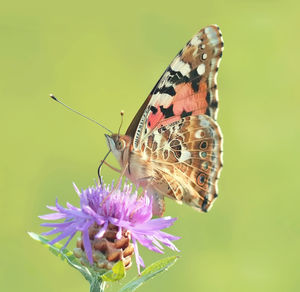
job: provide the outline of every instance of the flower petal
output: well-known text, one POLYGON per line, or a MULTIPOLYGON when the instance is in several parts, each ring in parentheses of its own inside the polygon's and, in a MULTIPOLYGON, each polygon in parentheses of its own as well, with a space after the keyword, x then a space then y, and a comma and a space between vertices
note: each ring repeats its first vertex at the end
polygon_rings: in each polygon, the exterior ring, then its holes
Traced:
POLYGON ((82 233, 83 235, 83 242, 85 250, 85 252, 89 261, 92 266, 93 263, 92 250, 91 243, 89 238, 89 234, 88 229, 92 224, 94 222, 87 222, 83 229, 82 233))
POLYGON ((135 238, 132 238, 134 250, 136 261, 138 272, 139 276, 140 274, 140 266, 145 267, 145 265, 143 261, 143 260, 139 254, 137 242, 136 242, 135 238))
POLYGON ((40 219, 47 220, 55 220, 62 219, 66 217, 66 214, 58 213, 51 213, 53 214, 49 214, 38 216, 40 219))
POLYGON ((75 183, 73 181, 73 186, 76 192, 80 197, 81 193, 75 183))
POLYGON ((106 221, 103 226, 100 230, 95 236, 95 238, 101 238, 104 234, 107 229, 108 223, 108 221, 106 221))

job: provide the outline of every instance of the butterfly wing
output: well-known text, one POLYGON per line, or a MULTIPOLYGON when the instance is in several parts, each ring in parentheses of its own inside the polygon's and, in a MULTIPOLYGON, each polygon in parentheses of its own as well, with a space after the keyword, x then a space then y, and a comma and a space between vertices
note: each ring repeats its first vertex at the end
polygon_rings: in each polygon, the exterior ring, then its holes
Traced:
POLYGON ((222 136, 218 125, 212 118, 206 115, 194 115, 182 118, 178 121, 156 129, 141 142, 141 155, 147 158, 152 168, 152 179, 150 184, 151 188, 158 193, 169 197, 179 202, 183 202, 201 211, 205 212, 211 207, 213 202, 217 196, 217 182, 222 165, 222 136))
POLYGON ((133 149, 139 149, 141 140, 156 128, 180 120, 180 118, 191 115, 205 114, 216 120, 218 107, 217 76, 219 64, 222 56, 223 46, 222 34, 217 26, 213 25, 200 30, 186 45, 177 55, 165 71, 162 76, 153 89, 126 132, 126 134, 134 138, 133 149))
POLYGON ((213 25, 200 30, 177 55, 163 74, 130 125, 126 133, 133 138, 133 151, 142 152, 142 156, 147 158, 153 169, 151 187, 157 192, 173 198, 178 201, 182 201, 203 211, 207 211, 216 197, 217 187, 216 183, 222 164, 222 135, 216 122, 218 105, 217 78, 218 67, 222 56, 223 46, 222 34, 217 26, 213 25))

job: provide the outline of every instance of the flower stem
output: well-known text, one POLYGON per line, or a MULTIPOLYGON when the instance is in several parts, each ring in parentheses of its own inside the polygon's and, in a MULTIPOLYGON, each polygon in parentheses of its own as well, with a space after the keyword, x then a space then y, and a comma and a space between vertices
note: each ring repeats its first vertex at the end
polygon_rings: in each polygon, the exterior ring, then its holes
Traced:
POLYGON ((96 278, 95 277, 91 283, 90 288, 90 292, 104 292, 105 286, 105 282, 99 277, 96 278))

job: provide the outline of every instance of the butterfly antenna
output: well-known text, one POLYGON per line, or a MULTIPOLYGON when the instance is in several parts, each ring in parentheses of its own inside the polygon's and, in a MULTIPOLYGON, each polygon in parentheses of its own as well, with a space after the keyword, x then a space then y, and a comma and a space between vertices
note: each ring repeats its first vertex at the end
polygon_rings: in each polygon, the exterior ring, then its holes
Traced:
POLYGON ((56 98, 53 94, 50 94, 50 97, 55 101, 59 103, 73 112, 93 122, 105 129, 107 131, 111 133, 112 134, 113 132, 98 122, 93 119, 90 118, 75 110, 65 104, 61 101, 56 98))
POLYGON ((122 110, 120 113, 121 117, 121 121, 120 126, 118 132, 118 136, 120 136, 120 132, 123 122, 124 111, 122 110))

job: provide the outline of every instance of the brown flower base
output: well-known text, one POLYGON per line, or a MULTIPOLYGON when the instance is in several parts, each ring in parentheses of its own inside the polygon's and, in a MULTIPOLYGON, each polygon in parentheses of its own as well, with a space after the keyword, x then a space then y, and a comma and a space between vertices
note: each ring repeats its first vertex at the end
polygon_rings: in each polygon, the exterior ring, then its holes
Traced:
MULTIPOLYGON (((95 224, 89 228, 89 237, 91 242, 93 254, 93 260, 98 268, 110 270, 117 261, 122 261, 126 270, 127 270, 131 267, 132 263, 131 259, 134 252, 133 244, 131 242, 131 234, 127 231, 123 231, 121 239, 117 239, 116 236, 118 231, 118 227, 112 224, 109 224, 105 233, 101 238, 95 238, 95 235, 98 233, 102 226, 95 224)), ((84 252, 84 246, 83 241, 81 238, 77 240, 77 248, 74 249, 74 255, 79 258, 81 263, 86 266, 90 266, 90 265, 84 252)))

